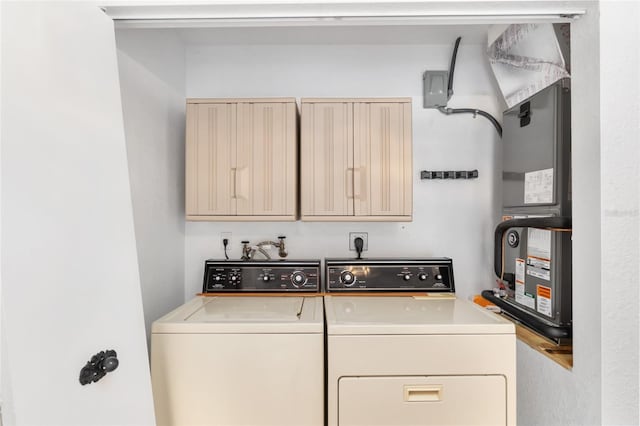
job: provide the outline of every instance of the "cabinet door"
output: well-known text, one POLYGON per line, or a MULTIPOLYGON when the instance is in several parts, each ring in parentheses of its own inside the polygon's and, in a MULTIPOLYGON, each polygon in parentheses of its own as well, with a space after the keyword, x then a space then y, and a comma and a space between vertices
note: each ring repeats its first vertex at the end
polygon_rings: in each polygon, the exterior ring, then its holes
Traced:
POLYGON ((301 162, 302 216, 353 216, 353 103, 303 103, 302 108, 301 162))
POLYGON ((296 107, 294 103, 239 103, 238 109, 237 160, 237 215, 273 216, 296 215, 297 175, 296 122, 296 107))
POLYGON ((411 216, 412 181, 411 134, 411 103, 355 103, 354 108, 354 205, 356 216, 411 216))
POLYGON ((236 215, 236 196, 237 192, 236 177, 238 172, 235 167, 236 159, 235 142, 236 134, 236 105, 231 103, 214 103, 210 104, 187 104, 186 152, 186 215, 236 215))
POLYGON ((412 207, 412 168, 411 103, 355 103, 354 108, 354 205, 356 216, 410 216, 412 207))

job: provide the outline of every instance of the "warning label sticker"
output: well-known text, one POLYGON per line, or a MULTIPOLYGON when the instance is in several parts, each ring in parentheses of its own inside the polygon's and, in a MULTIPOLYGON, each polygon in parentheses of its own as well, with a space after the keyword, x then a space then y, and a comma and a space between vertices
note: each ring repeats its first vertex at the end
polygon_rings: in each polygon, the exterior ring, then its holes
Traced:
POLYGON ((515 294, 516 302, 521 304, 531 309, 535 309, 535 298, 531 295, 527 293, 521 295, 519 294, 515 294))
POLYGON ((516 258, 515 263, 515 296, 516 302, 528 307, 531 309, 535 309, 535 298, 531 295, 525 292, 525 259, 516 258))
POLYGON ((549 281, 550 279, 551 247, 551 231, 532 228, 529 228, 527 242, 527 274, 535 277, 549 281))
POLYGON ((516 293, 524 294, 525 269, 525 263, 524 259, 516 258, 515 261, 515 271, 516 289, 516 293))
POLYGON ((552 295, 551 288, 539 285, 537 287, 537 311, 547 316, 552 317, 552 295))
POLYGON ((550 279, 550 271, 547 269, 542 268, 534 266, 530 266, 527 270, 527 274, 544 280, 549 281, 550 279))
POLYGON ((553 167, 549 169, 539 170, 525 173, 524 196, 524 204, 540 204, 553 202, 553 184, 554 172, 553 167))

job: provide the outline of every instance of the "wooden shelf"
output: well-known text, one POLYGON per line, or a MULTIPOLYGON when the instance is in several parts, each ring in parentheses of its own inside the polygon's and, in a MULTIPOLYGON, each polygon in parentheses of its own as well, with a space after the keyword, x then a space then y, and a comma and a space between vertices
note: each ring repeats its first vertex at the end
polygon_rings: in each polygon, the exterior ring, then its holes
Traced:
POLYGON ((571 370, 573 366, 573 353, 571 344, 567 344, 559 345, 535 332, 506 315, 501 314, 502 317, 514 323, 516 327, 516 334, 518 339, 533 349, 554 361, 566 369, 571 370))

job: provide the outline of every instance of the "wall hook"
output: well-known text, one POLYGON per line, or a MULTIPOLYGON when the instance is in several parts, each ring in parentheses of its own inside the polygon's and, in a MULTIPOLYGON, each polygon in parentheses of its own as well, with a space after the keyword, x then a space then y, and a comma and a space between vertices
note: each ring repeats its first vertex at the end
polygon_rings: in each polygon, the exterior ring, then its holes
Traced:
POLYGON ((469 171, 421 171, 421 179, 474 179, 479 177, 478 170, 473 170, 469 171))

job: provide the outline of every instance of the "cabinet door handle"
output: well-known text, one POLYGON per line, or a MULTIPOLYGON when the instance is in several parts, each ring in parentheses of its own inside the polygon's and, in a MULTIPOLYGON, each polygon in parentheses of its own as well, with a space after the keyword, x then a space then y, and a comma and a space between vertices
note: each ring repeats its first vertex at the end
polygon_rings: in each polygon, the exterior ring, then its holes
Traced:
POLYGON ((364 183, 362 179, 362 168, 358 167, 360 168, 354 168, 353 171, 353 198, 356 199, 361 199, 362 193, 366 193, 363 190, 363 185, 364 183), (357 174, 357 181, 356 178, 356 172, 357 174))
POLYGON ((442 400, 442 385, 428 385, 426 386, 404 386, 404 400, 407 402, 436 402, 442 400))
POLYGON ((237 168, 231 168, 232 191, 232 194, 231 198, 236 199, 237 197, 237 168))
POLYGON ((354 197, 354 168, 350 168, 352 167, 346 169, 345 174, 345 183, 347 198, 349 199, 353 199, 354 197))

